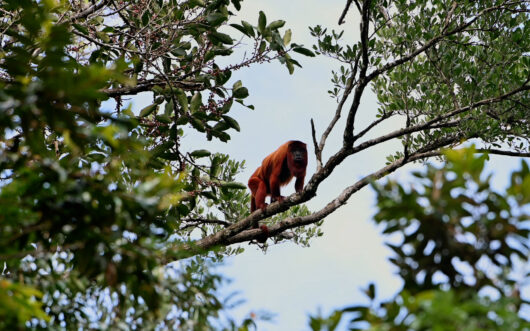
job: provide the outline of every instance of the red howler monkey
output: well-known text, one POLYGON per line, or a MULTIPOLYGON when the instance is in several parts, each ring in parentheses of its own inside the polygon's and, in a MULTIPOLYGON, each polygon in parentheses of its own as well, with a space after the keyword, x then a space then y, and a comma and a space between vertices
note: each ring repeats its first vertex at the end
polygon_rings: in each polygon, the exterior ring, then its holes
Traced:
POLYGON ((283 201, 284 197, 280 195, 280 187, 289 183, 293 177, 296 177, 295 188, 297 193, 303 189, 307 163, 307 151, 305 143, 298 141, 288 141, 282 145, 274 152, 265 158, 249 180, 248 185, 251 191, 251 213, 257 209, 264 209, 267 205, 265 201, 266 196, 271 196, 271 201, 283 201))

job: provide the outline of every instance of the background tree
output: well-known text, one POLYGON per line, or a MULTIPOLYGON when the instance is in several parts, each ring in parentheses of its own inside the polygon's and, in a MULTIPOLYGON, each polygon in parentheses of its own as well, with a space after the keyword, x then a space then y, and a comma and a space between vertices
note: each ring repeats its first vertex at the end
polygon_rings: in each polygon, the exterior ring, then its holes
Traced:
POLYGON ((310 32, 318 39, 313 51, 339 61, 330 95, 338 99, 335 115, 318 140, 316 124, 312 126, 317 170, 302 193, 248 216, 248 196, 234 179, 242 164, 205 149, 189 150, 180 143, 185 130, 197 130, 208 139, 229 140, 228 130, 240 127, 229 113, 234 102, 242 104, 249 91, 238 81, 230 81, 232 72, 244 66, 278 59, 291 72, 298 63, 288 54, 295 52, 311 56, 315 53, 291 41, 291 32, 283 29, 284 21, 269 22, 261 12, 257 24, 230 21, 241 1, 100 1, 89 5, 75 1, 2 1, 0 77, 0 119, 3 137, 0 160, 3 183, 0 195, 1 259, 7 262, 6 283, 27 308, 10 323, 28 323, 34 327, 55 325, 108 327, 124 323, 176 323, 181 327, 213 327, 212 318, 224 305, 211 293, 220 278, 207 272, 208 264, 201 256, 186 261, 171 275, 169 262, 200 254, 214 261, 243 250, 231 244, 253 240, 262 233, 249 225, 266 219, 274 242, 289 239, 302 243, 319 233, 318 224, 368 183, 412 162, 440 155, 441 148, 454 148, 473 138, 482 144, 477 151, 528 157, 529 78, 527 1, 487 1, 465 4, 447 1, 416 2, 398 1, 348 1, 339 22, 357 9, 360 16, 359 42, 342 43, 342 33, 315 26, 310 32), (393 139, 401 139, 404 148, 389 156, 387 165, 347 187, 327 205, 312 213, 301 204, 314 196, 320 184, 348 157, 393 139), (361 99, 369 85, 378 96, 380 104, 371 125, 358 129, 361 99), (229 56, 237 45, 231 35, 251 39, 249 55, 237 63, 221 67, 218 57, 229 56), (327 161, 322 158, 326 142, 341 117, 346 118, 342 143, 327 161), (136 113, 121 104, 125 96, 152 91, 153 103, 136 113), (388 120, 401 126, 379 137, 367 139, 375 127, 388 120), (49 322, 39 313, 34 287, 40 290, 49 322), (116 110, 101 103, 109 98, 116 98, 116 110), (94 314, 85 308, 91 301, 95 310, 104 313, 94 314), (113 300, 101 303, 94 299, 102 295, 113 300))
POLYGON ((521 162, 521 168, 511 174, 508 190, 499 194, 490 187, 491 175, 486 175, 483 171, 487 155, 476 157, 474 148, 446 152, 448 162, 441 167, 429 165, 426 170, 412 173, 418 179, 413 184, 403 185, 390 180, 380 185, 374 184, 377 194, 377 212, 374 219, 380 226, 389 246, 394 253, 390 260, 396 267, 398 276, 403 280, 403 288, 391 301, 377 299, 375 285, 371 283, 365 291, 370 301, 369 305, 357 305, 335 311, 329 317, 311 316, 310 325, 312 330, 335 330, 341 321, 347 318, 350 330, 524 330, 530 328, 530 322, 519 315, 520 308, 530 302, 520 297, 520 288, 527 285, 530 250, 529 241, 530 171, 527 162, 521 162))

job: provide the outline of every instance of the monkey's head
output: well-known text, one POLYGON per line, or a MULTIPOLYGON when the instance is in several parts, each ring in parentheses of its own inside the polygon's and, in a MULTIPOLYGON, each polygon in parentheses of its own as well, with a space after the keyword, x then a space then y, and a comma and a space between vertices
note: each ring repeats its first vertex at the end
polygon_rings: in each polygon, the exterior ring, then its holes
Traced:
POLYGON ((302 142, 298 141, 291 141, 289 145, 289 152, 291 155, 293 162, 297 165, 301 166, 306 164, 307 162, 307 153, 306 144, 302 142))

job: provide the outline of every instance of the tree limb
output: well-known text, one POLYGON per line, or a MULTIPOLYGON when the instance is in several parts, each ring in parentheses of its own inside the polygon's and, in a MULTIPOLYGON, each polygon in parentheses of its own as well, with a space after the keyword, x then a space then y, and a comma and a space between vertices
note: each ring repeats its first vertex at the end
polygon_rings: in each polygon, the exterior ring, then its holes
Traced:
POLYGON ((348 147, 354 144, 353 135, 355 116, 358 109, 363 92, 370 80, 366 76, 369 64, 368 49, 369 38, 368 36, 369 30, 371 0, 365 0, 363 3, 361 25, 361 55, 362 59, 360 68, 359 77, 355 91, 352 104, 349 111, 344 132, 343 146, 348 147))
POLYGON ((109 2, 108 0, 104 0, 99 3, 93 5, 73 16, 68 19, 68 22, 72 22, 78 19, 82 19, 87 17, 91 14, 97 11, 107 5, 109 2))
POLYGON ((344 23, 344 19, 348 11, 350 6, 353 1, 354 0, 347 0, 346 6, 345 7, 338 21, 338 25, 340 25, 344 23))
POLYGON ((491 154, 507 156, 520 157, 530 157, 530 152, 518 152, 502 150, 492 149, 477 149, 476 152, 486 153, 491 154))
MULTIPOLYGON (((134 86, 104 89, 100 90, 101 92, 106 94, 110 97, 114 97, 118 96, 134 94, 141 92, 150 91, 155 85, 166 86, 166 81, 162 79, 152 79, 150 80, 146 80, 134 86)), ((196 91, 204 89, 202 83, 193 82, 179 81, 173 80, 171 83, 175 86, 187 91, 196 91)))

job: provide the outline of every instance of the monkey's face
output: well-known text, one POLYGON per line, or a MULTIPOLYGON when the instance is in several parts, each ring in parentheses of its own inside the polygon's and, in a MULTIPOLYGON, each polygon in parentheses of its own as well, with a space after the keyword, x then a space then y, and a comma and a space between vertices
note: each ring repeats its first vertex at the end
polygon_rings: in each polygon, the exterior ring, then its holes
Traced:
POLYGON ((306 151, 304 149, 298 148, 293 148, 291 151, 293 161, 296 163, 303 163, 305 159, 305 155, 306 151))

